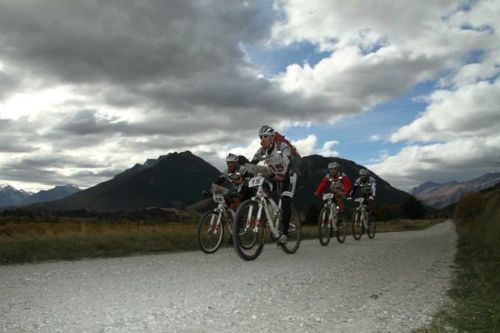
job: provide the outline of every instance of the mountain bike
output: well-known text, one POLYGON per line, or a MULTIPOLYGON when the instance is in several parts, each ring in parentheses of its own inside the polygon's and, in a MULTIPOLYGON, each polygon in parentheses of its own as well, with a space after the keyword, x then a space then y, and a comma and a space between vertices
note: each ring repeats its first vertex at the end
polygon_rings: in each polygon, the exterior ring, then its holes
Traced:
MULTIPOLYGON (((235 222, 233 225, 233 244, 237 253, 242 259, 247 261, 256 259, 261 253, 266 239, 266 229, 269 228, 271 238, 275 240, 279 238, 282 233, 282 223, 281 196, 277 204, 271 196, 269 188, 273 185, 265 179, 270 176, 270 172, 267 167, 250 164, 246 164, 246 171, 255 176, 249 180, 248 186, 255 189, 255 196, 247 200, 240 205, 236 213, 235 222)), ((300 216, 296 208, 292 205, 292 209, 288 233, 288 242, 281 246, 283 251, 288 254, 292 254, 296 252, 300 245, 302 234, 300 216)), ((278 193, 282 192, 278 187, 278 193)))
POLYGON ((327 193, 323 195, 324 205, 320 212, 319 216, 318 225, 318 237, 319 241, 322 246, 327 246, 329 243, 331 238, 335 234, 336 237, 339 243, 344 243, 346 238, 346 225, 344 220, 339 218, 338 208, 334 200, 334 193, 327 193))
POLYGON ((360 197, 355 199, 355 200, 359 205, 354 209, 352 217, 352 233, 355 240, 359 240, 366 229, 369 238, 372 239, 375 237, 376 227, 376 221, 369 219, 368 211, 368 207, 365 202, 365 198, 360 197))
POLYGON ((217 207, 203 214, 200 219, 197 226, 197 237, 200 248, 203 252, 210 254, 216 252, 220 247, 224 238, 226 224, 230 224, 228 228, 230 233, 232 232, 232 222, 234 218, 234 212, 228 208, 227 201, 225 196, 229 194, 229 190, 221 186, 212 183, 211 191, 213 200, 217 205, 217 207))

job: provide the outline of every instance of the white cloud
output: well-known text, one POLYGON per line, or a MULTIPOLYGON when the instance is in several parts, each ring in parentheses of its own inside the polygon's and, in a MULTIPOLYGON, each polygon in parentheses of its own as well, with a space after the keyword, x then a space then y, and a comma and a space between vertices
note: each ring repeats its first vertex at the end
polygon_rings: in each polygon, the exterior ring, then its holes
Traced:
POLYGON ((378 141, 379 141, 383 138, 380 135, 376 134, 372 135, 369 138, 369 140, 373 142, 378 141))
POLYGON ((418 141, 449 140, 460 138, 495 135, 500 132, 500 78, 494 82, 482 81, 475 84, 464 85, 454 91, 448 90, 440 90, 431 94, 429 98, 430 103, 425 112, 412 123, 397 130, 391 137, 391 141, 395 142, 403 140, 418 141))
POLYGON ((315 152, 315 148, 317 141, 317 137, 314 135, 308 135, 306 138, 302 139, 296 140, 291 142, 297 149, 301 156, 307 156, 312 154, 315 152))
POLYGON ((382 162, 366 166, 393 183, 406 190, 427 180, 442 181, 448 181, 452 179, 461 180, 467 180, 491 171, 497 169, 500 162, 500 135, 483 138, 476 138, 458 139, 444 143, 432 144, 422 146, 412 145, 404 147, 398 154, 386 157, 382 162))
POLYGON ((322 147, 322 148, 317 151, 317 154, 327 157, 331 157, 340 155, 339 154, 338 151, 333 150, 333 147, 339 144, 339 142, 335 140, 331 141, 325 141, 322 147))

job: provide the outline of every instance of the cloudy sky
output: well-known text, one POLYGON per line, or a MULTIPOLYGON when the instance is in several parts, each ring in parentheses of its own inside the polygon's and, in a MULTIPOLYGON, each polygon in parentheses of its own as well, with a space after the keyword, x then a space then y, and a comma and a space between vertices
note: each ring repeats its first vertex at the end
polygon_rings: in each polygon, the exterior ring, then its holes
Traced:
POLYGON ((59 184, 72 183, 82 187, 93 186, 134 165, 170 152, 189 150, 221 168, 224 156, 231 151, 251 157, 258 146, 257 131, 260 124, 269 124, 281 130, 297 144, 302 155, 318 154, 346 158, 368 167, 396 187, 407 190, 425 181, 465 180, 490 172, 500 171, 500 1, 354 1, 332 0, 303 1, 127 0, 22 0, 0 0, 0 183, 28 190, 45 189, 59 184))

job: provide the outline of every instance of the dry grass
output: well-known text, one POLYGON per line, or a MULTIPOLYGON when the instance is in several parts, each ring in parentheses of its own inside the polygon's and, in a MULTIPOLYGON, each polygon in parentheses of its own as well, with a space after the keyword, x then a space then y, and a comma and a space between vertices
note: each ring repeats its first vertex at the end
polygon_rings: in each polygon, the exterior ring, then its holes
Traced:
MULTIPOLYGON (((159 220, 143 221, 118 220, 90 218, 57 218, 45 219, 33 218, 11 219, 3 217, 0 221, 0 264, 8 264, 49 260, 70 260, 91 257, 110 257, 123 256, 142 253, 151 253, 168 252, 184 250, 194 250, 198 248, 196 236, 196 218, 186 222, 168 222, 159 220)), ((439 220, 400 220, 377 224, 377 232, 383 232, 407 230, 419 230, 435 224, 439 220)), ((303 230, 303 239, 312 239, 317 237, 317 227, 312 225, 304 225, 303 230)), ((350 234, 350 224, 347 224, 347 233, 350 234)))

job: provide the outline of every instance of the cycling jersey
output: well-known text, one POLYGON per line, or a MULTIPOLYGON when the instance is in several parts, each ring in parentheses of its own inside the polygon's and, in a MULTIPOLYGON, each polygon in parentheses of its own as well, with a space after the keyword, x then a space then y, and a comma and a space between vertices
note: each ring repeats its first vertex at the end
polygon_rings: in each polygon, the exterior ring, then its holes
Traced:
POLYGON ((252 160, 251 163, 256 164, 261 161, 264 161, 274 175, 279 175, 283 176, 288 175, 291 171, 290 165, 291 157, 291 151, 289 146, 284 143, 280 142, 275 142, 268 148, 264 148, 262 147, 257 151, 252 160))
POLYGON ((246 185, 246 178, 249 176, 244 166, 243 165, 238 167, 238 169, 234 172, 230 172, 226 169, 223 174, 221 174, 217 180, 214 183, 218 185, 222 185, 226 180, 233 186, 233 191, 240 192, 242 188, 242 187, 246 185))
POLYGON ((362 195, 366 197, 369 196, 375 197, 376 193, 376 181, 374 177, 371 176, 363 180, 362 177, 357 178, 355 182, 352 190, 350 194, 348 195, 350 196, 355 193, 355 191, 359 188, 362 195))
POLYGON ((329 187, 332 192, 336 192, 336 191, 344 193, 346 195, 348 194, 351 188, 351 182, 349 177, 343 172, 340 177, 333 177, 332 175, 328 174, 322 178, 316 190, 317 193, 321 194, 329 187))

